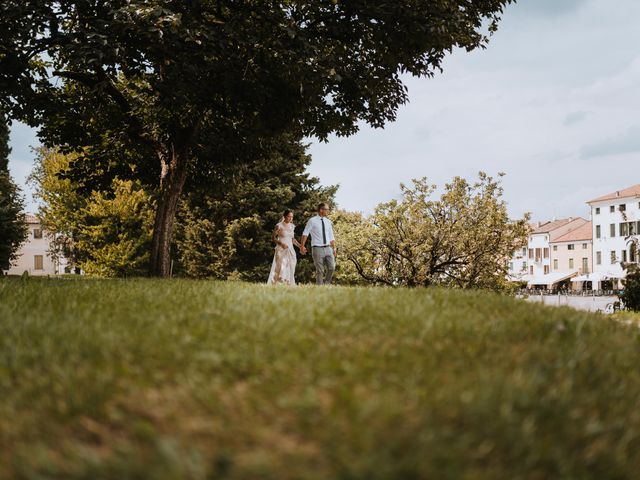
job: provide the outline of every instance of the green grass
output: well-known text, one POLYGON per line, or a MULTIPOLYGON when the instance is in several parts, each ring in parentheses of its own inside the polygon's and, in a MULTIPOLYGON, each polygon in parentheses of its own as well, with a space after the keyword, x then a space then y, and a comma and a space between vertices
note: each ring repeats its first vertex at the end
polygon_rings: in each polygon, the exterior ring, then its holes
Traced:
POLYGON ((565 308, 552 308, 485 293, 433 290, 321 288, 284 288, 201 281, 96 281, 3 279, 0 283, 0 479, 48 479, 583 479, 636 478, 640 468, 640 333, 637 327, 565 308))

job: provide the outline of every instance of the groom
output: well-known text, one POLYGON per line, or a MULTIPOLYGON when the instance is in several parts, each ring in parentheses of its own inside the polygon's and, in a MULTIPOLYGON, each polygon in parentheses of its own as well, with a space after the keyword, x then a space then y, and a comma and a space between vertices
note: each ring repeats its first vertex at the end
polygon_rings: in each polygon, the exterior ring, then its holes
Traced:
POLYGON ((316 271, 316 285, 330 284, 335 269, 336 246, 332 223, 327 217, 329 211, 329 207, 327 203, 320 203, 318 206, 318 215, 313 217, 308 221, 302 234, 300 252, 304 255, 307 251, 305 246, 308 236, 311 235, 312 256, 316 271))

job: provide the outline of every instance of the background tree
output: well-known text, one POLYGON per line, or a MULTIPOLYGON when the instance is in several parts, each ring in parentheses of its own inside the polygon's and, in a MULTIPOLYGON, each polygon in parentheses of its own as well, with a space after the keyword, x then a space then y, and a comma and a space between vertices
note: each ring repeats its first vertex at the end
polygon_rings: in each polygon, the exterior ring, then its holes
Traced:
MULTIPOLYGON (((194 174, 192 159, 202 144, 244 145, 254 138, 288 130, 325 139, 332 132, 346 136, 355 132, 362 121, 377 128, 394 119, 398 107, 408 100, 401 73, 428 77, 440 69, 445 54, 457 47, 470 50, 485 46, 508 0, 398 0, 391 2, 326 1, 250 2, 195 0, 121 0, 107 1, 5 0, 0 6, 0 106, 31 125, 42 125, 41 136, 46 145, 60 145, 90 154, 92 161, 110 156, 103 153, 111 149, 142 151, 137 171, 141 176, 158 178, 150 267, 153 274, 167 276, 170 266, 170 247, 179 199, 189 173, 194 174), (107 117, 109 129, 100 128, 107 117)), ((215 162, 224 157, 207 157, 215 162)))
POLYGON ((11 178, 8 168, 8 158, 10 153, 9 140, 9 123, 0 109, 0 270, 8 270, 11 264, 17 257, 17 252, 21 244, 26 240, 28 231, 24 210, 25 206, 19 189, 11 178))
POLYGON ((357 266, 364 265, 374 265, 376 253, 366 248, 369 239, 374 233, 374 227, 370 219, 360 212, 352 212, 344 210, 338 210, 331 213, 331 219, 333 223, 338 245, 336 268, 334 279, 337 284, 348 285, 365 285, 370 282, 359 273, 357 266), (357 259, 356 263, 352 259, 357 259))
POLYGON ((35 195, 40 201, 39 216, 45 229, 56 233, 51 239, 50 251, 52 256, 65 257, 73 265, 84 270, 87 274, 108 277, 116 277, 146 274, 148 270, 149 250, 153 220, 153 200, 138 182, 113 177, 109 186, 89 192, 78 189, 72 180, 63 176, 68 166, 80 157, 76 154, 64 154, 55 149, 41 148, 30 181, 35 189, 35 195))
MULTIPOLYGON (((294 210, 297 237, 301 235, 306 220, 315 213, 317 204, 322 201, 334 204, 335 186, 321 187, 318 179, 307 174, 306 169, 311 160, 303 144, 286 135, 273 138, 264 142, 262 152, 250 162, 229 165, 214 174, 219 180, 212 186, 195 183, 190 187, 181 204, 178 216, 176 247, 181 274, 193 277, 233 278, 242 280, 264 282, 268 275, 274 250, 271 234, 275 225, 280 219, 285 208, 294 210)), ((298 256, 297 280, 311 279, 313 268, 309 257, 298 256)))
POLYGON ((637 264, 629 264, 626 268, 626 277, 623 281, 624 290, 619 296, 623 303, 626 309, 634 311, 640 311, 640 266, 637 264))
POLYGON ((373 283, 391 285, 420 286, 441 285, 464 288, 479 288, 502 290, 507 288, 507 264, 514 251, 526 243, 528 216, 515 222, 509 219, 506 204, 501 198, 502 192, 499 182, 481 172, 478 181, 472 184, 458 176, 445 186, 444 191, 438 199, 431 199, 437 187, 427 184, 426 179, 414 180, 412 188, 401 184, 402 199, 380 204, 368 220, 370 224, 362 230, 364 235, 354 235, 347 245, 347 257, 366 281, 373 283))

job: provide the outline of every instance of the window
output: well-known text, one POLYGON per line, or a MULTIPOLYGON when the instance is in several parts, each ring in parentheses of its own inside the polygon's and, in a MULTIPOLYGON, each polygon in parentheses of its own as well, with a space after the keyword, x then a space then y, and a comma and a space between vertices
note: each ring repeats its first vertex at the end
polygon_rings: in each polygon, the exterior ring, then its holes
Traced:
POLYGON ((630 246, 630 262, 632 262, 634 263, 638 261, 637 251, 637 247, 635 243, 632 243, 630 246))
POLYGON ((602 263, 602 252, 598 251, 597 253, 596 251, 596 263, 597 265, 601 265, 602 263))
POLYGON ((627 236, 628 234, 628 223, 624 222, 619 224, 619 230, 620 236, 627 236))
POLYGON ((575 259, 571 258, 569 260, 569 268, 572 269, 574 268, 574 260, 575 259))
POLYGON ((531 247, 529 250, 529 258, 532 259, 534 258, 534 251, 531 247))
POLYGON ((34 258, 34 269, 37 270, 43 270, 43 256, 41 255, 35 255, 34 258))
POLYGON ((588 244, 587 243, 583 243, 582 246, 582 248, 583 250, 588 248, 588 244))
POLYGON ((527 254, 527 249, 526 247, 522 249, 522 256, 526 256, 527 254))
POLYGON ((558 259, 554 259, 553 262, 553 266, 554 270, 557 270, 558 268, 558 259))
POLYGON ((622 250, 621 252, 622 256, 622 262, 625 263, 627 262, 627 252, 626 250, 622 250))
POLYGON ((34 229, 33 232, 33 238, 36 239, 42 239, 42 230, 40 229, 34 229))
POLYGON ((509 262, 508 267, 510 271, 513 271, 513 262, 509 262))
POLYGON ((535 252, 536 261, 539 261, 541 257, 541 248, 537 248, 536 247, 535 252))
POLYGON ((521 269, 522 271, 526 271, 527 264, 524 260, 522 263, 522 267, 521 269))
POLYGON ((544 248, 543 250, 544 254, 544 258, 546 259, 549 258, 549 248, 544 248))
POLYGON ((553 251, 557 251, 557 247, 558 249, 557 245, 554 245, 553 247, 553 251))
POLYGON ((636 222, 629 222, 628 225, 628 235, 634 235, 637 233, 636 226, 636 222))
POLYGON ((534 271, 534 270, 533 266, 530 266, 530 274, 533 275, 534 271))
POLYGON ((550 266, 546 265, 544 267, 544 274, 548 274, 549 272, 549 267, 550 266))
POLYGON ((601 227, 600 225, 596 225, 596 238, 601 238, 601 227))
POLYGON ((574 250, 575 248, 575 244, 568 244, 567 247, 568 250, 574 250))
POLYGON ((600 214, 600 207, 596 207, 595 210, 595 214, 598 215, 600 214))
POLYGON ((615 211, 615 206, 611 205, 610 208, 610 213, 614 213, 615 211))
POLYGON ((580 273, 586 274, 584 273, 589 273, 588 260, 588 258, 582 258, 582 272, 580 273))
POLYGON ((610 254, 610 258, 611 264, 615 264, 616 262, 616 253, 615 251, 611 251, 610 254))
POLYGON ((623 212, 626 211, 626 204, 620 204, 619 207, 619 211, 623 212))
POLYGON ((615 234, 616 228, 615 229, 615 224, 610 224, 610 237, 612 237, 612 238, 616 236, 615 234))

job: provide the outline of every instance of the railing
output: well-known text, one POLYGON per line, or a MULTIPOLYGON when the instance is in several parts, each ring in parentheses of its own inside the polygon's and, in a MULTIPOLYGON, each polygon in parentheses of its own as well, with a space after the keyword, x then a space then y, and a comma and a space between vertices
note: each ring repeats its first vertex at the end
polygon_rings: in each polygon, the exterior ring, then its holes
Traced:
POLYGON ((583 296, 585 297, 590 296, 616 296, 620 294, 622 290, 614 289, 582 290, 557 289, 534 289, 528 288, 518 290, 518 295, 537 296, 543 295, 545 296, 554 295, 583 296))

